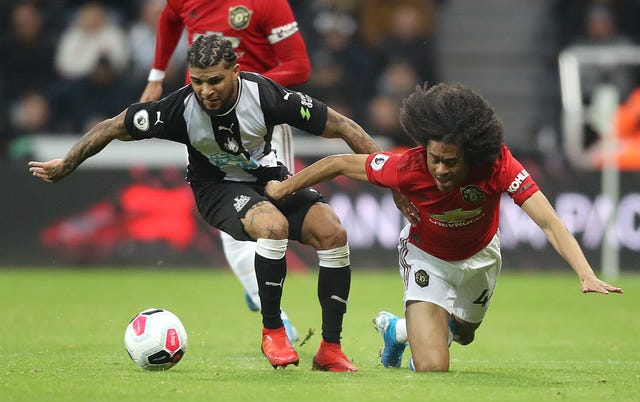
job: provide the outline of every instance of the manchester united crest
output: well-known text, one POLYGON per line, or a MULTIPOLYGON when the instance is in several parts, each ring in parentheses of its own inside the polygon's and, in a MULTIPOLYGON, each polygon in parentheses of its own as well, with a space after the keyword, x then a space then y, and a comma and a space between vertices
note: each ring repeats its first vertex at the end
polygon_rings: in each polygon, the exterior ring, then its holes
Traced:
POLYGON ((251 17, 253 12, 246 7, 242 5, 238 6, 232 7, 229 10, 229 22, 230 26, 237 30, 241 30, 246 28, 249 26, 251 17))
POLYGON ((429 276, 426 272, 426 271, 421 269, 415 272, 415 281, 417 285, 423 288, 429 285, 429 276))
POLYGON ((479 203, 485 200, 485 193, 479 188, 473 185, 469 185, 461 189, 462 195, 465 202, 472 203, 479 203))

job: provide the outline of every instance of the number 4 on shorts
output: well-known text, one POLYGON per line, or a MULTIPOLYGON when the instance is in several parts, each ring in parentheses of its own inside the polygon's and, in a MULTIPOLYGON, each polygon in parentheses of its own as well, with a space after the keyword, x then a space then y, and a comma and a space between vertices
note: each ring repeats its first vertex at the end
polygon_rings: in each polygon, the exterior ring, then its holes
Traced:
POLYGON ((482 307, 486 307, 486 305, 491 298, 492 295, 487 295, 488 291, 488 289, 484 289, 480 295, 473 303, 474 304, 478 304, 482 306, 482 307))

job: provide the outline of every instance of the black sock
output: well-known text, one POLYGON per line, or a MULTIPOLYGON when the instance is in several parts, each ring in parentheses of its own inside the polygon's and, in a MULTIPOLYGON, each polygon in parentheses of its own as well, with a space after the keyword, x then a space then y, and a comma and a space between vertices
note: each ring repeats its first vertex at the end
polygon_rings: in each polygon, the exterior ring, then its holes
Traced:
POLYGON ((262 322, 264 327, 270 329, 280 328, 283 324, 280 314, 280 306, 284 282, 286 275, 286 261, 284 257, 277 260, 272 260, 256 254, 255 259, 255 270, 261 303, 262 322))
POLYGON ((346 312, 350 287, 351 273, 350 266, 339 268, 331 268, 319 267, 318 288, 317 294, 322 310, 322 337, 327 342, 336 343, 340 343, 342 328, 343 317, 346 312))

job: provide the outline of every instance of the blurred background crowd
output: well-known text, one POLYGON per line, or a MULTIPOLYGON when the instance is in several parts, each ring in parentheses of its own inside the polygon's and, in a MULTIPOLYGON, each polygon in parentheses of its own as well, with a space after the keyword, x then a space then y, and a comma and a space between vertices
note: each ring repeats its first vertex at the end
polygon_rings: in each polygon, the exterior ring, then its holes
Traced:
MULTIPOLYGON (((492 101, 505 121, 508 143, 521 152, 543 152, 558 149, 560 104, 557 77, 557 55, 562 49, 576 44, 593 45, 640 42, 640 0, 471 1, 455 0, 290 0, 291 5, 305 39, 312 64, 311 80, 299 88, 359 122, 373 135, 387 137, 396 148, 412 145, 402 134, 398 119, 401 100, 420 82, 467 81, 492 101), (533 104, 527 114, 516 107, 533 104), (512 34, 496 31, 497 25, 511 30, 512 34), (523 92, 518 80, 527 80, 523 92), (511 66, 513 77, 503 71, 511 66), (525 32, 533 33, 518 42, 525 32)), ((157 20, 165 0, 105 0, 101 2, 74 0, 3 0, 0 8, 0 159, 19 159, 25 156, 18 139, 30 134, 80 134, 100 120, 115 115, 141 96, 153 58, 157 20)), ((635 67, 588 78, 594 82, 604 80, 615 82, 626 97, 639 84, 635 67)), ((166 92, 182 86, 184 81, 186 37, 170 64, 165 84, 166 92)), ((586 83, 585 97, 590 93, 586 83)))

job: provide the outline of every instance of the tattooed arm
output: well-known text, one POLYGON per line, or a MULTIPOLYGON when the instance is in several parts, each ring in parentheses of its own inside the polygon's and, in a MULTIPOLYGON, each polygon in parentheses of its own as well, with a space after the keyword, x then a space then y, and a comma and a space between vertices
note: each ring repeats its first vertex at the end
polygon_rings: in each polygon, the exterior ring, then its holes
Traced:
MULTIPOLYGON (((357 123, 328 107, 327 114, 327 123, 324 132, 320 135, 327 138, 342 138, 356 154, 368 154, 383 151, 378 145, 357 123)), ((417 225, 419 221, 419 214, 417 209, 403 194, 391 189, 394 201, 397 207, 405 216, 413 226, 417 225)))
POLYGON ((108 143, 115 139, 123 141, 130 141, 135 139, 126 130, 124 122, 127 110, 125 110, 116 117, 102 121, 95 126, 80 138, 68 152, 64 159, 55 159, 45 162, 32 161, 28 163, 29 169, 33 176, 38 177, 47 182, 56 182, 63 179, 70 174, 84 161, 104 149, 108 143))
POLYGON ((383 151, 378 145, 359 125, 352 120, 340 114, 328 107, 327 110, 327 121, 325 129, 321 136, 327 138, 342 138, 356 154, 367 154, 383 151))

